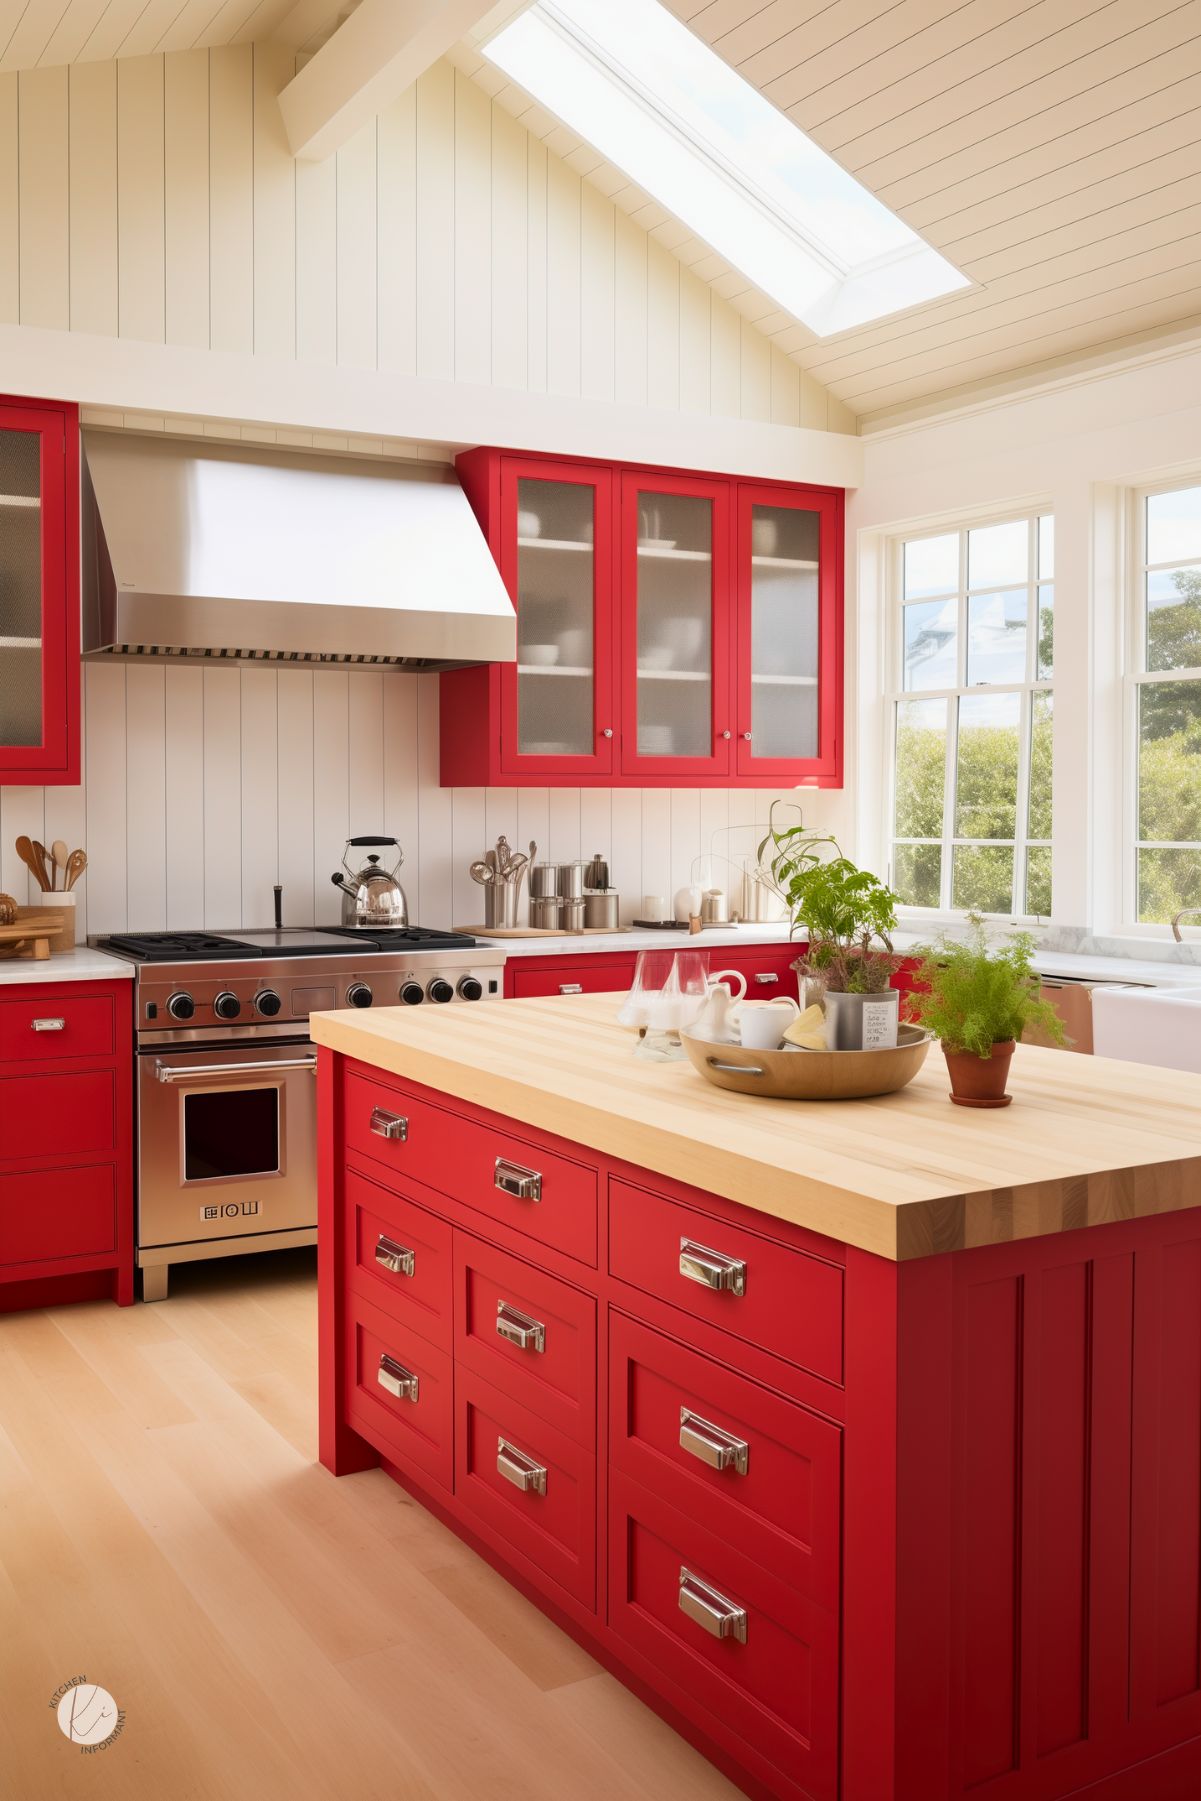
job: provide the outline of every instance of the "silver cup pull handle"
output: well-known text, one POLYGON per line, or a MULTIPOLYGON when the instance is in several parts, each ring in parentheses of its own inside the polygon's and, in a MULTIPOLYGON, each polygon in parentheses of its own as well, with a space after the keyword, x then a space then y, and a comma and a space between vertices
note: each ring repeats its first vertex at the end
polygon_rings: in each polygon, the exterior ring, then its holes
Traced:
POLYGON ((416 1404, 419 1398, 419 1377, 387 1354, 381 1354, 377 1375, 378 1385, 397 1398, 416 1404))
POLYGON ((546 1495, 548 1470, 533 1459, 502 1438, 498 1438, 497 1471, 506 1480, 523 1492, 529 1492, 546 1495))
POLYGON ((494 1173, 494 1185, 500 1191, 517 1198, 540 1202, 542 1178, 540 1173, 523 1167, 503 1158, 496 1158, 494 1173))
POLYGON ((66 1022, 65 1018, 57 1017, 44 1017, 31 1019, 31 1029, 35 1032, 62 1032, 65 1028, 66 1022))
POLYGON ((700 1245, 684 1237, 680 1242, 679 1271, 684 1278, 715 1291, 727 1291, 740 1298, 746 1293, 747 1262, 700 1245))
POLYGON ((685 1568, 681 1567, 679 1580, 678 1605, 680 1610, 712 1636, 719 1639, 732 1639, 743 1644, 747 1643, 748 1618, 746 1610, 685 1568))
POLYGON ((546 1330, 544 1324, 529 1316, 502 1300, 498 1300, 496 1330, 499 1336, 523 1350, 544 1353, 545 1349, 546 1330))
POLYGON ((580 994, 584 991, 581 983, 561 983, 558 990, 561 995, 580 994))
POLYGON ((739 1476, 746 1476, 749 1465, 749 1443, 697 1415, 684 1406, 680 1409, 679 1446, 710 1467, 719 1471, 731 1470, 739 1476))
POLYGON ((406 1117, 396 1115, 376 1106, 371 1112, 369 1124, 371 1133, 389 1141, 406 1142, 408 1135, 408 1121, 406 1117))
POLYGON ((377 1263, 392 1273, 405 1277, 412 1277, 415 1273, 415 1253, 412 1249, 405 1247, 381 1234, 377 1240, 374 1256, 377 1263))
POLYGON ((777 984, 780 978, 778 973, 758 972, 754 978, 755 982, 760 985, 768 985, 777 984))

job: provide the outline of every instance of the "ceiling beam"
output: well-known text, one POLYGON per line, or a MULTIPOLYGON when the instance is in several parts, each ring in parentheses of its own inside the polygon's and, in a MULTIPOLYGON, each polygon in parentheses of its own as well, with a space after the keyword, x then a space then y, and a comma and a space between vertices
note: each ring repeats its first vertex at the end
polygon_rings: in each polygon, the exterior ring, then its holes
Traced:
POLYGON ((315 162, 326 158, 408 87, 494 8, 497 0, 364 0, 279 94, 279 103, 292 155, 315 162))

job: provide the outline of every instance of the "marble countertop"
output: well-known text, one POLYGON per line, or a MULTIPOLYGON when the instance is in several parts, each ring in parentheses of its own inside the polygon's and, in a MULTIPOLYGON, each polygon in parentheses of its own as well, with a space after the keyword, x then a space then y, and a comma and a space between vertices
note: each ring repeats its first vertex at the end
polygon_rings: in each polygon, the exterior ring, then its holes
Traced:
POLYGON ((46 983, 96 980, 133 979, 134 964, 85 945, 78 945, 73 953, 52 954, 50 958, 41 961, 25 958, 11 958, 0 960, 0 985, 41 985, 46 983))

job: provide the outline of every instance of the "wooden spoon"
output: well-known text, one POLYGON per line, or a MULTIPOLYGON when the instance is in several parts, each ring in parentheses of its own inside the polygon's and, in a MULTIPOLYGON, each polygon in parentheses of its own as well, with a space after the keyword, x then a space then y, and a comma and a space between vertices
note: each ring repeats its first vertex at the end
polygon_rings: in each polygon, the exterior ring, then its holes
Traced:
POLYGON ((40 841, 33 840, 32 845, 39 882, 43 890, 50 890, 52 885, 46 848, 40 841))
POLYGON ((87 867, 88 860, 84 849, 76 849, 71 851, 66 861, 66 873, 65 888, 69 892, 87 867))
POLYGON ((41 874, 32 842, 28 836, 22 835, 16 839, 15 847, 19 857, 36 880, 41 884, 41 874))
POLYGON ((65 841, 60 838, 53 841, 51 848, 54 868, 53 867, 54 886, 60 886, 60 871, 61 873, 61 884, 65 889, 66 870, 68 855, 68 848, 65 841))

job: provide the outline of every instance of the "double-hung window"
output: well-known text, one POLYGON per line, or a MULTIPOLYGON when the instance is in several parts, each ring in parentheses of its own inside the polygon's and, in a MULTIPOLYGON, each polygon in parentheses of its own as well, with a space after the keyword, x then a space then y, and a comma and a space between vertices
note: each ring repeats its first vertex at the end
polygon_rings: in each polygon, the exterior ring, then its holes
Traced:
POLYGON ((890 605, 892 688, 890 697, 892 884, 908 907, 1019 917, 1049 916, 1051 909, 1052 687, 1053 662, 1053 516, 1042 514, 906 539, 895 544, 890 605))
POLYGON ((1166 923, 1181 909, 1201 905, 1201 486, 1195 485, 1142 492, 1137 498, 1135 529, 1135 608, 1130 658, 1136 761, 1133 886, 1139 923, 1166 923))

